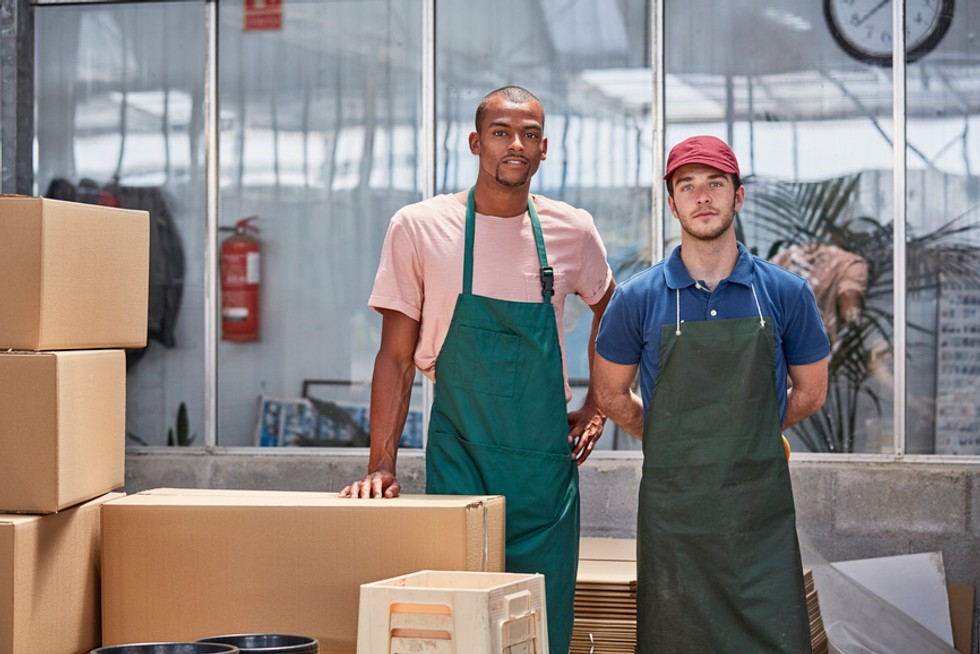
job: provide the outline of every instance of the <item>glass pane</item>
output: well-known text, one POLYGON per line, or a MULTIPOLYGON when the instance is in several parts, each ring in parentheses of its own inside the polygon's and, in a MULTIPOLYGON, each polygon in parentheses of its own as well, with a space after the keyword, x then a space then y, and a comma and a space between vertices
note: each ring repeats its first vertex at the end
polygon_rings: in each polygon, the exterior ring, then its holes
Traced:
MULTIPOLYGON (((980 4, 960 1, 956 6, 947 31, 943 34, 943 15, 909 15, 910 24, 918 18, 929 19, 941 37, 932 50, 919 50, 919 58, 908 65, 906 89, 908 106, 907 137, 907 161, 908 171, 907 296, 908 300, 907 451, 913 453, 980 455, 980 416, 975 405, 980 393, 980 182, 977 173, 980 151, 980 45, 973 36, 980 17, 980 4)), ((952 9, 952 2, 935 2, 936 10, 952 9)))
MULTIPOLYGON (((615 277, 619 280, 648 265, 651 250, 650 215, 652 71, 650 67, 649 16, 645 0, 610 2, 606 0, 543 0, 539 3, 511 0, 490 3, 469 1, 437 3, 437 193, 450 193, 468 188, 476 179, 478 159, 469 152, 467 137, 474 129, 475 108, 486 93, 512 83, 535 93, 545 107, 548 154, 532 182, 532 191, 590 211, 604 241, 615 277)), ((569 408, 579 408, 584 398, 589 373, 586 347, 593 313, 576 295, 567 300, 563 317, 567 369, 573 393, 569 408)), ((639 443, 610 423, 597 448, 639 449, 639 443)))
MULTIPOLYGON (((814 289, 833 345, 830 388, 824 409, 786 434, 796 451, 873 452, 892 449, 891 374, 878 374, 880 358, 890 350, 892 323, 890 264, 892 208, 891 71, 853 58, 834 38, 835 30, 824 17, 821 3, 803 0, 776 3, 749 0, 745 2, 668 0, 665 8, 666 148, 694 134, 711 134, 729 142, 738 156, 745 188, 745 203, 736 223, 740 240, 757 255, 774 259, 807 277, 814 289)), ((668 254, 679 241, 679 230, 668 208, 664 220, 668 254)))
POLYGON ((127 444, 165 445, 172 430, 174 441, 203 445, 204 385, 204 285, 203 281, 204 193, 202 154, 205 33, 203 3, 142 3, 135 5, 88 5, 35 7, 36 51, 36 194, 145 209, 151 213, 149 344, 144 350, 127 351, 127 444), (177 426, 180 408, 185 407, 187 429, 177 426))
MULTIPOLYGON (((219 86, 221 113, 220 226, 231 231, 239 220, 253 216, 261 249, 258 265, 258 306, 231 293, 237 285, 227 264, 218 353, 219 445, 366 445, 368 388, 380 337, 380 318, 367 304, 389 218, 399 206, 421 199, 421 0, 350 0, 346 1, 272 3, 282 14, 243 15, 243 3, 220 4, 219 86)), ((421 440, 420 391, 402 443, 418 445, 421 440)), ((222 242, 235 234, 222 231, 222 242)))

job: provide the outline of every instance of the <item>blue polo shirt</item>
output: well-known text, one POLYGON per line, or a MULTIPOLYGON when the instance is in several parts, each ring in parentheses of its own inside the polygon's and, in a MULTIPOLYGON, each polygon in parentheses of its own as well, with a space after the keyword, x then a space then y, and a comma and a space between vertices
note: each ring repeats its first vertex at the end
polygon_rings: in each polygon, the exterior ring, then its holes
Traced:
POLYGON ((659 366, 661 331, 663 325, 677 323, 677 294, 679 290, 681 322, 757 317, 759 313, 752 290, 753 284, 764 318, 773 321, 775 336, 775 372, 781 425, 786 416, 787 365, 804 365, 818 361, 829 355, 829 343, 812 290, 805 279, 751 254, 738 242, 739 257, 731 274, 711 292, 688 273, 680 257, 681 247, 677 247, 668 258, 637 274, 617 287, 602 318, 597 338, 596 351, 608 361, 623 365, 639 364, 641 395, 645 415, 653 392, 659 366))

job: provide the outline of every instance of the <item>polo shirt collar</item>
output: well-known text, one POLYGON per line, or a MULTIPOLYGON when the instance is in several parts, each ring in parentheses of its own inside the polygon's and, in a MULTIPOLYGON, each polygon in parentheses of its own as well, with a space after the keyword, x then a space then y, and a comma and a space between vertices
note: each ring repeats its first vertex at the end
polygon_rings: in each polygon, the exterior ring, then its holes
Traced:
MULTIPOLYGON (((687 271, 681 258, 681 248, 679 244, 672 252, 668 258, 664 269, 666 283, 669 289, 682 289, 694 285, 695 281, 687 271)), ((742 284, 747 287, 751 286, 754 267, 754 262, 750 253, 742 243, 737 242, 738 252, 738 258, 734 268, 727 278, 729 282, 742 284)))

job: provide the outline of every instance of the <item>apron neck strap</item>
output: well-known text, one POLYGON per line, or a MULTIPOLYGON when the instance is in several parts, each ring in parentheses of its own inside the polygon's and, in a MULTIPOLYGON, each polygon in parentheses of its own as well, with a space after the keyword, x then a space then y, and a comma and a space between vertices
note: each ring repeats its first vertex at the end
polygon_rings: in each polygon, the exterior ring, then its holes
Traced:
MULTIPOLYGON (((528 201, 528 210, 536 245, 540 267, 540 278, 542 286, 542 295, 544 303, 551 303, 551 298, 554 294, 554 271, 548 264, 541 226, 533 204, 529 196, 528 201)), ((473 255, 475 228, 475 187, 470 188, 467 199, 464 254, 463 293, 467 295, 472 294, 473 255)))
MULTIPOLYGON (((680 299, 679 292, 679 287, 675 291, 676 320, 675 335, 680 336, 681 334, 680 299)), ((761 306, 753 283, 750 284, 757 309, 760 323, 760 328, 765 328, 765 321, 761 310, 761 306)))

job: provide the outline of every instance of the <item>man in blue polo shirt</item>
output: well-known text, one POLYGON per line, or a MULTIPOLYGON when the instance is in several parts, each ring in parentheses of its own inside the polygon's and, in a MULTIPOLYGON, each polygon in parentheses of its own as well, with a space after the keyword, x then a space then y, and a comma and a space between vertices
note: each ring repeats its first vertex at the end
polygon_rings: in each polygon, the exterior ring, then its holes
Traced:
POLYGON ((826 396, 829 344, 812 291, 804 279, 753 255, 735 238, 734 217, 744 200, 737 159, 727 144, 711 136, 694 136, 675 146, 669 154, 665 178, 669 205, 682 230, 681 243, 667 259, 638 274, 616 289, 600 325, 592 382, 602 411, 629 433, 643 440, 644 459, 637 527, 638 552, 637 635, 638 653, 669 652, 810 652, 810 636, 791 485, 780 432, 819 410, 826 396), (640 397, 630 390, 639 366, 640 397))

